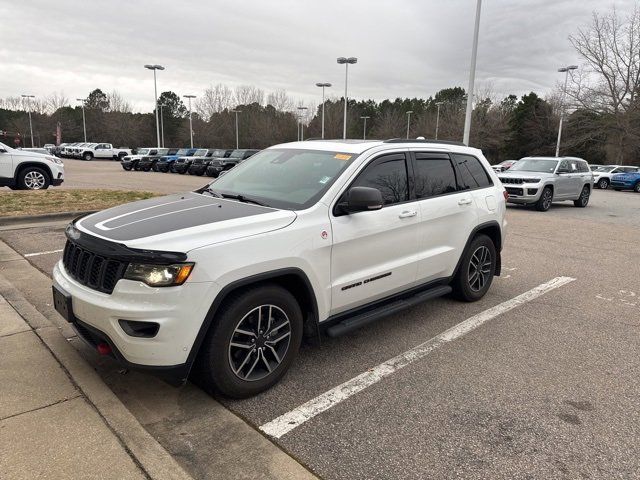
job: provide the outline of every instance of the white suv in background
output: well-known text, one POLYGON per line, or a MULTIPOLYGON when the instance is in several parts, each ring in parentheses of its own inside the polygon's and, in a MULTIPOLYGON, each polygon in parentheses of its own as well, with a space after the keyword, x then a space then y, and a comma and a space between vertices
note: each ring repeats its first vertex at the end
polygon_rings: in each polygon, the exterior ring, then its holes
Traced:
POLYGON ((13 189, 26 189, 33 190, 46 189, 51 185, 61 185, 64 179, 64 166, 62 160, 52 155, 36 153, 25 150, 14 149, 0 142, 0 186, 7 186, 13 189))
POLYGON ((348 141, 308 141, 278 145, 262 151, 200 190, 127 204, 77 219, 66 230, 68 241, 53 274, 55 307, 75 328, 78 334, 103 354, 110 354, 128 367, 146 370, 177 383, 185 381, 192 369, 196 380, 207 390, 234 397, 248 397, 269 388, 285 374, 296 356, 303 335, 341 335, 419 302, 452 292, 464 302, 482 298, 501 269, 501 253, 505 236, 505 190, 480 150, 456 144, 416 140, 348 141))
POLYGON ((607 189, 610 185, 612 176, 617 174, 624 173, 631 173, 639 171, 639 167, 630 166, 609 165, 605 166, 602 166, 594 170, 593 169, 594 182, 594 186, 601 189, 607 189))

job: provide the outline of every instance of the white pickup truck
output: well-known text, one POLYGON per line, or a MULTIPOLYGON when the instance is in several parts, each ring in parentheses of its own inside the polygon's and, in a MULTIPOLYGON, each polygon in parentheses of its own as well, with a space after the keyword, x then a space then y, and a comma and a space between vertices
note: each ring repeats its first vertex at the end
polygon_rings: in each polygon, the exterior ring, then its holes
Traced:
POLYGON ((106 143, 99 143, 95 144, 90 144, 82 148, 79 157, 85 160, 89 161, 95 158, 104 159, 120 160, 125 156, 131 154, 131 149, 123 148, 114 148, 112 144, 106 143))

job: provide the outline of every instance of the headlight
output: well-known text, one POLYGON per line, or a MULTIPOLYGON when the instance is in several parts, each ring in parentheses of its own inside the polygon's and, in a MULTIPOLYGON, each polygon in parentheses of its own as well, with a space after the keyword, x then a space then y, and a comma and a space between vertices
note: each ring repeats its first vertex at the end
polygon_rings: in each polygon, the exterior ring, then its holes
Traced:
POLYGON ((130 264, 127 268, 124 275, 125 279, 140 281, 152 287, 161 287, 182 285, 188 278, 193 268, 194 263, 179 263, 181 264, 162 265, 130 264))
POLYGON ((57 164, 63 164, 63 161, 60 159, 56 157, 52 156, 47 156, 46 159, 57 164))

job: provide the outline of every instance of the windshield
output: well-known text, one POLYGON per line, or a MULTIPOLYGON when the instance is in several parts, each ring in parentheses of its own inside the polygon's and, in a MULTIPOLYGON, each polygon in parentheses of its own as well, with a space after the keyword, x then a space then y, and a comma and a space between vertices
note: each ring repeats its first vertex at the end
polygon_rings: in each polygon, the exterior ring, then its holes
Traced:
POLYGON ((538 172, 553 173, 559 161, 550 159, 522 159, 512 165, 509 170, 510 171, 538 172))
POLYGON ((207 156, 212 157, 224 157, 225 153, 225 150, 214 150, 210 152, 209 152, 207 156))
POLYGON ((167 155, 169 151, 169 149, 163 148, 159 149, 157 149, 157 155, 167 155))
POLYGON ((147 155, 149 153, 150 149, 146 148, 142 148, 137 150, 137 155, 147 155))
POLYGON ((208 150, 206 149, 199 149, 195 151, 194 156, 204 156, 206 155, 208 150))
POLYGON ((268 149, 253 155, 250 162, 243 162, 210 184, 210 190, 215 193, 222 194, 240 195, 249 199, 253 198, 268 206, 287 209, 302 209, 310 207, 318 200, 352 160, 356 158, 355 154, 324 151, 289 149, 268 149))
POLYGON ((598 172, 610 172, 616 168, 615 166, 608 166, 604 167, 600 167, 593 171, 598 172))
POLYGON ((229 157, 230 158, 242 158, 245 152, 245 150, 234 150, 229 157))
POLYGON ((188 149, 179 149, 176 154, 176 155, 180 155, 183 156, 187 154, 188 153, 188 149))

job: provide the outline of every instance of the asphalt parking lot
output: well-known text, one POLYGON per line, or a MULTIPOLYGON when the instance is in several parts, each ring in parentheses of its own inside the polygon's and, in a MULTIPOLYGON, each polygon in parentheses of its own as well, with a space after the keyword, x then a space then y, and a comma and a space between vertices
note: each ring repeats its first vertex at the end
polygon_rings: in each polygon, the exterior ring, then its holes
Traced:
MULTIPOLYGON (((503 274, 479 303, 464 304, 445 297, 410 309, 340 339, 325 338, 320 345, 304 345, 293 368, 280 384, 264 394, 245 401, 218 400, 254 427, 263 430, 276 443, 322 479, 373 478, 640 478, 640 410, 638 401, 640 360, 640 288, 637 246, 640 241, 640 194, 595 190, 588 209, 559 204, 546 213, 510 206, 508 239, 503 254, 503 274), (395 370, 381 369, 380 365, 460 325, 470 319, 478 327, 444 342, 395 370), (361 375, 387 373, 355 391, 343 388, 331 397, 330 408, 318 408, 327 393, 361 375), (305 417, 274 436, 273 421, 294 411, 305 417), (563 277, 557 288, 535 289, 563 277)), ((215 478, 219 455, 260 455, 250 451, 228 451, 225 441, 232 433, 210 422, 210 412, 221 406, 190 383, 179 390, 136 372, 124 372, 108 358, 98 357, 67 330, 63 330, 148 431, 197 478, 215 478)), ((13 282, 46 317, 57 317, 51 305, 48 277, 64 246, 63 222, 27 228, 3 227, 0 237, 42 273, 14 272, 13 282)), ((147 189, 169 193, 203 185, 206 178, 161 173, 125 172, 114 162, 66 163, 71 181, 64 186, 147 189)), ((238 478, 252 478, 250 472, 239 472, 238 478)))

